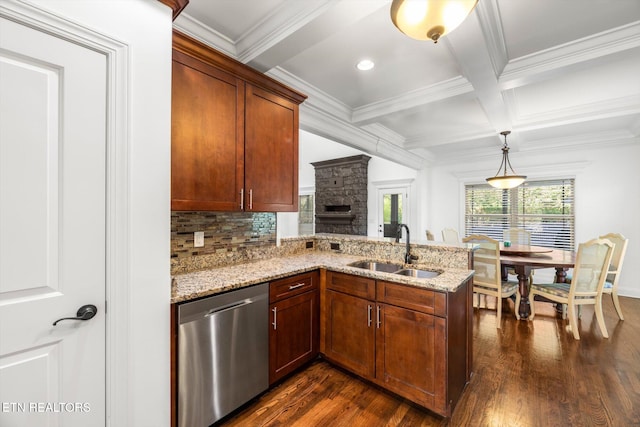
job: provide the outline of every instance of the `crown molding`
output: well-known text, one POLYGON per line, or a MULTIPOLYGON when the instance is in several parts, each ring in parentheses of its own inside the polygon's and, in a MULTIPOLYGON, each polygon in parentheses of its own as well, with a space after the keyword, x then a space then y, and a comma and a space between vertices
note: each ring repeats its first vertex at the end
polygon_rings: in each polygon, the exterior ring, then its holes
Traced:
POLYGON ((358 124, 374 121, 379 117, 388 114, 406 110, 422 105, 453 97, 473 92, 473 86, 463 77, 459 76, 442 82, 415 90, 393 97, 380 101, 364 105, 353 110, 352 122, 358 124))
POLYGON ((281 82, 306 94, 307 98, 304 105, 312 106, 322 111, 331 116, 335 117, 339 120, 351 122, 352 112, 351 108, 342 102, 321 91, 314 86, 299 78, 293 74, 279 67, 276 67, 265 74, 281 82))
POLYGON ((608 148, 636 143, 640 142, 640 138, 624 130, 618 130, 614 131, 606 131, 594 133, 580 134, 565 137, 549 138, 542 140, 532 140, 522 145, 521 152, 545 151, 565 149, 578 147, 580 149, 601 147, 608 148))
POLYGON ((312 22, 334 5, 333 0, 284 2, 271 13, 242 34, 235 42, 238 58, 241 62, 248 63, 252 60, 308 24, 312 22))
POLYGON ((540 79, 539 75, 547 73, 576 64, 594 60, 619 52, 640 47, 640 21, 557 46, 512 60, 508 63, 499 79, 499 84, 503 91, 528 84, 540 79))
POLYGON ((229 38, 216 31, 185 13, 178 16, 173 23, 173 28, 233 58, 237 60, 237 53, 235 43, 229 38))
POLYGON ((432 133, 427 132, 412 136, 406 139, 404 146, 405 149, 410 149, 427 148, 431 146, 438 146, 457 143, 474 140, 481 138, 497 137, 496 131, 492 128, 488 127, 483 131, 477 131, 453 134, 448 134, 440 138, 432 133))
MULTIPOLYGON (((554 165, 540 165, 528 166, 526 172, 528 181, 545 178, 545 179, 574 177, 585 170, 592 163, 588 161, 581 161, 577 162, 564 162, 560 174, 554 165)), ((476 182, 480 182, 485 183, 487 169, 475 169, 473 170, 455 171, 451 173, 460 181, 470 184, 476 182)))
POLYGON ((556 126, 564 124, 590 121, 599 119, 625 116, 640 113, 640 95, 630 95, 630 96, 611 99, 603 101, 599 101, 572 107, 545 111, 541 113, 526 115, 518 115, 516 101, 510 101, 513 105, 515 113, 515 119, 514 126, 520 131, 524 131, 543 127, 556 126))

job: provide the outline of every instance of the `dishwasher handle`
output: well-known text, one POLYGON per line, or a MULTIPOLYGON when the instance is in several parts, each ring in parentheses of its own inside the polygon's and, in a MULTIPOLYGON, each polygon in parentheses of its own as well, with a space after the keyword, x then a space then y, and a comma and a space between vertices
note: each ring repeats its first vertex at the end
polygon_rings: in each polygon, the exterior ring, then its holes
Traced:
POLYGON ((203 316, 206 317, 213 315, 232 310, 248 305, 256 301, 253 299, 247 299, 243 301, 236 302, 212 309, 203 316))

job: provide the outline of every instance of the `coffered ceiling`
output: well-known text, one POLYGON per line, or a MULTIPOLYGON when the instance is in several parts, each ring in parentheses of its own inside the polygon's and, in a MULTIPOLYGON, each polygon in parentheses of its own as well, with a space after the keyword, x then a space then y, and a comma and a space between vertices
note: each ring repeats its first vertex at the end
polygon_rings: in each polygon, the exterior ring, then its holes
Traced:
POLYGON ((396 29, 389 18, 390 0, 190 0, 174 27, 308 95, 300 114, 301 128, 376 155, 416 168, 425 163, 445 163, 491 155, 498 157, 502 130, 513 131, 508 140, 512 153, 568 147, 640 143, 640 0, 482 0, 462 25, 436 43, 411 39, 396 29), (358 71, 356 63, 365 57, 376 62, 373 71, 358 71))

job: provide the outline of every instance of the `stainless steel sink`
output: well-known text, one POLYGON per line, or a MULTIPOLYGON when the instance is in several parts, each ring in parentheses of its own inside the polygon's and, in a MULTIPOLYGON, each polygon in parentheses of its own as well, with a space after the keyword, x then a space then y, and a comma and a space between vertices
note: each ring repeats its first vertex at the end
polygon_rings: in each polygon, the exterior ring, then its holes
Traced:
POLYGON ((358 261, 347 265, 354 267, 366 269, 370 270, 393 273, 402 269, 404 265, 400 264, 369 261, 358 261))
POLYGON ((407 268, 409 269, 402 269, 398 271, 394 271, 395 274, 419 278, 431 278, 436 277, 441 273, 434 271, 432 271, 407 268))
POLYGON ((396 274, 418 278, 432 278, 438 276, 441 272, 409 268, 403 268, 402 264, 368 261, 356 261, 347 265, 354 267, 371 270, 396 274))

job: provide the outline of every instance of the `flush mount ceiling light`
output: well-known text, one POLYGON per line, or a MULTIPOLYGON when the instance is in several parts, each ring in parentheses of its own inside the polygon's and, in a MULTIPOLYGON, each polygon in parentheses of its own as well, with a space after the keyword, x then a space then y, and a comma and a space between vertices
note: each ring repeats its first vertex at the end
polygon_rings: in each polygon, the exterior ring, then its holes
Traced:
POLYGON ((373 61, 368 59, 362 59, 356 66, 357 68, 362 71, 367 71, 373 69, 375 65, 373 61))
POLYGON ((509 135, 511 131, 504 131, 499 134, 504 135, 504 144, 502 148, 503 155, 501 164, 495 176, 485 179, 493 187, 501 189, 508 189, 517 187, 525 181, 526 176, 516 174, 511 165, 508 156, 509 148, 507 144, 507 135, 509 135), (507 164, 511 171, 512 175, 507 175, 507 164), (503 171, 503 175, 499 175, 502 169, 503 171))
POLYGON ((457 28, 466 18, 476 5, 478 0, 393 0, 391 7, 391 18, 395 26, 406 35, 417 40, 432 40, 436 43, 441 37, 457 28))

